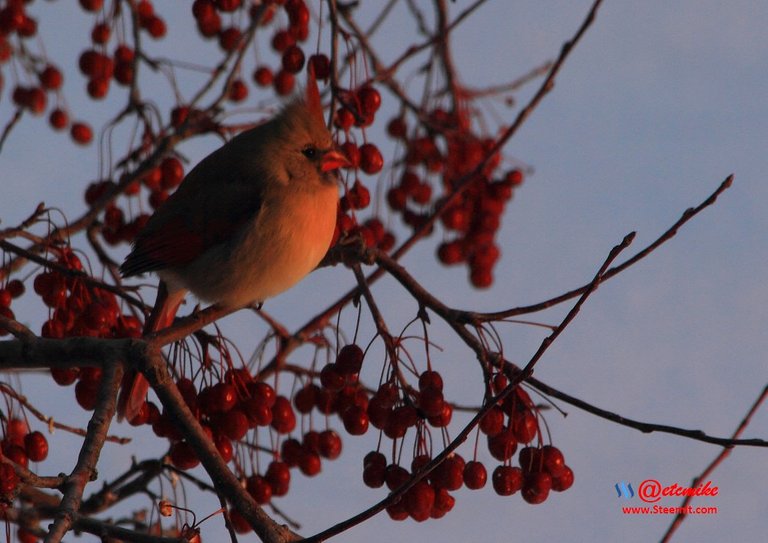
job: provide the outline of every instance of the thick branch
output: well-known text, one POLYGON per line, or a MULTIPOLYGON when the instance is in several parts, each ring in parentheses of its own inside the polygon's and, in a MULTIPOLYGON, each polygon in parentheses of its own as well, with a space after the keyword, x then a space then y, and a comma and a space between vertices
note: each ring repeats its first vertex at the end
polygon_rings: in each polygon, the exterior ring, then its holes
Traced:
POLYGON ((123 375, 123 367, 117 363, 104 368, 102 380, 98 395, 96 408, 88 426, 88 431, 83 443, 76 466, 68 477, 63 487, 64 494, 55 519, 45 539, 45 543, 56 543, 62 540, 65 534, 72 528, 81 504, 83 492, 86 484, 96 478, 96 467, 110 424, 115 412, 117 391, 123 375))

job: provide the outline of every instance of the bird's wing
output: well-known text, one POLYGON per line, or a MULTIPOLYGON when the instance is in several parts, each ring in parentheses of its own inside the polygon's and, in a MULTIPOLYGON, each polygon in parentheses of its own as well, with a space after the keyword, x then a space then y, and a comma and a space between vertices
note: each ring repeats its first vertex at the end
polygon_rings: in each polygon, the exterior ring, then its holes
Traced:
POLYGON ((179 188, 152 217, 135 241, 133 248, 120 269, 124 277, 188 264, 215 245, 234 239, 245 225, 259 213, 263 200, 258 190, 259 184, 241 176, 237 167, 227 168, 216 167, 215 153, 192 170, 179 188))

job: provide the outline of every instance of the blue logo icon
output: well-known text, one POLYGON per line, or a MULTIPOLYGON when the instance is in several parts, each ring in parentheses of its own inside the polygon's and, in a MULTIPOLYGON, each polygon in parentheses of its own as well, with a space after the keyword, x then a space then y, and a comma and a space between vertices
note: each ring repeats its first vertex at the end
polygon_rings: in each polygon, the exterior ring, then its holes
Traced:
POLYGON ((615 488, 617 492, 617 496, 620 498, 630 499, 634 497, 635 493, 632 487, 631 483, 627 483, 623 481, 615 484, 615 488))

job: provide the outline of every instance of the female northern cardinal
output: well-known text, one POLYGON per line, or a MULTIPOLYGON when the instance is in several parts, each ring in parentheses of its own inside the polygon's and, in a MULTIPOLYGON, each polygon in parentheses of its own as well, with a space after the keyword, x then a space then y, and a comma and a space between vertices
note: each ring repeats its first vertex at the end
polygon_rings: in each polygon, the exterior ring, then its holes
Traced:
MULTIPOLYGON (((305 99, 292 102, 269 122, 240 134, 206 158, 191 170, 177 190, 154 214, 140 233, 120 270, 124 277, 155 271, 161 279, 155 306, 144 327, 145 334, 169 326, 188 290, 202 300, 236 308, 263 301, 291 287, 313 270, 327 252, 335 228, 339 194, 335 170, 349 162, 336 149, 324 122, 319 94, 314 78, 310 73, 305 99)), ((134 419, 143 405, 149 385, 143 375, 134 370, 126 372, 118 401, 118 418, 134 419)))

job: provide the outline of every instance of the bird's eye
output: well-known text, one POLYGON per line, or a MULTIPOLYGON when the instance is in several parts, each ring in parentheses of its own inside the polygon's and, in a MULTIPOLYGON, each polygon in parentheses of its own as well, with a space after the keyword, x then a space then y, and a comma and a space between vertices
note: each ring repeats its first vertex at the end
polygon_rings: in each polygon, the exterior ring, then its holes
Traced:
POLYGON ((318 152, 316 148, 312 145, 308 145, 302 149, 302 154, 307 157, 307 158, 312 159, 316 157, 318 152))

